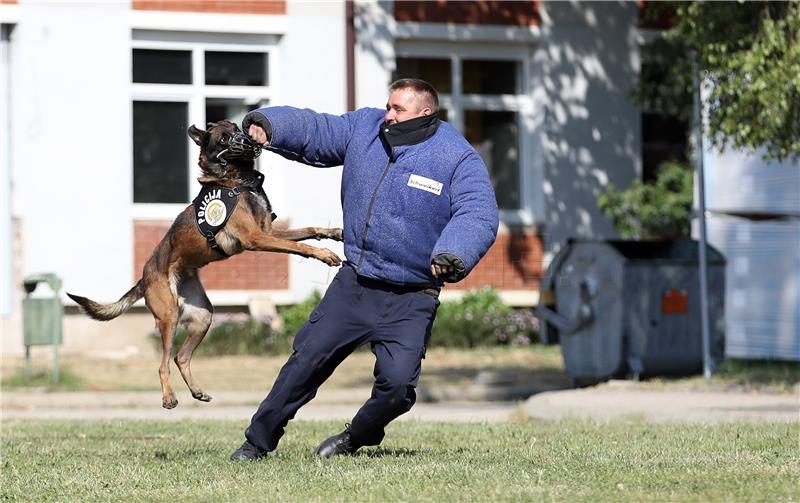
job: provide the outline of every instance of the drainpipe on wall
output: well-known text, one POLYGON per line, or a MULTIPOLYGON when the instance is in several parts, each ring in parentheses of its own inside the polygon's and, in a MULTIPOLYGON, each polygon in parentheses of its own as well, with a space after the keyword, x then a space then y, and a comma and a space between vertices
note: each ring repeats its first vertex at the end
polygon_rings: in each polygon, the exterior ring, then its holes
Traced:
POLYGON ((353 0, 348 0, 345 2, 346 14, 346 72, 347 106, 347 110, 351 111, 355 109, 355 39, 354 16, 354 4, 353 0))
POLYGON ((2 136, 0 140, 0 203, 2 207, 0 214, 0 268, 0 316, 5 317, 11 316, 13 309, 12 297, 14 292, 14 243, 12 227, 11 204, 11 58, 10 40, 13 24, 0 24, 0 129, 2 136))

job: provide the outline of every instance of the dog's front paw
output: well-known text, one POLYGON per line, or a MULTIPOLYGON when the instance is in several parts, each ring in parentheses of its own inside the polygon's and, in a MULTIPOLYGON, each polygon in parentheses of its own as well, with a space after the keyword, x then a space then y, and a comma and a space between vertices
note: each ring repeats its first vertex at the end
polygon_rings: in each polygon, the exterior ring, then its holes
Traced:
POLYGON ((316 256, 316 258, 330 266, 340 266, 342 262, 341 258, 335 253, 330 250, 326 249, 320 249, 316 256))
POLYGON ((172 409, 176 407, 178 403, 178 402, 177 398, 173 395, 167 395, 169 396, 164 396, 162 399, 162 404, 163 408, 168 409, 172 409))
POLYGON ((341 228, 333 228, 331 229, 328 238, 337 241, 343 241, 343 229, 341 228))

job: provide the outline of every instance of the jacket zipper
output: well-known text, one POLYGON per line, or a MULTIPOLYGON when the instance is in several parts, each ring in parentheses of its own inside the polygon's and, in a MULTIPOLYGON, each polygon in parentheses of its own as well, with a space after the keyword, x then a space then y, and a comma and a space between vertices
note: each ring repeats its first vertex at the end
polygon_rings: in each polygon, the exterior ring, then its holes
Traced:
POLYGON ((367 235, 370 223, 371 215, 377 196, 379 190, 388 172, 390 166, 394 158, 394 149, 392 146, 389 160, 387 164, 372 196, 367 212, 365 226, 363 233, 361 247, 361 252, 356 269, 359 274, 361 269, 361 268, 365 255, 365 250, 367 235))

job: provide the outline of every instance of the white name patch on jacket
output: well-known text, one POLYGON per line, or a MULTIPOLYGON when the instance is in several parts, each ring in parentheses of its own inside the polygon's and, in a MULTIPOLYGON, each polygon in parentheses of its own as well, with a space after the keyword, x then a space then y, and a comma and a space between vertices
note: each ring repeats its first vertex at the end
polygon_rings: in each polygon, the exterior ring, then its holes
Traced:
POLYGON ((437 195, 441 195, 443 184, 440 182, 424 177, 417 175, 411 174, 407 186, 419 189, 433 193, 437 195))

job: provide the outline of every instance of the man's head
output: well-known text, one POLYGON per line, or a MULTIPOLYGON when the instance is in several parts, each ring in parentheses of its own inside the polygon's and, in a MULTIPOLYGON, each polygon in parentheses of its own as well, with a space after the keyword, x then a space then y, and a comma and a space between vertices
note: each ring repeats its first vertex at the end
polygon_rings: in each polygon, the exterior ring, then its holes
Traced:
POLYGON ((389 88, 389 96, 386 106, 385 122, 393 124, 418 117, 430 115, 439 110, 438 94, 432 85, 420 79, 400 79, 391 84, 389 88))

